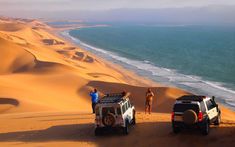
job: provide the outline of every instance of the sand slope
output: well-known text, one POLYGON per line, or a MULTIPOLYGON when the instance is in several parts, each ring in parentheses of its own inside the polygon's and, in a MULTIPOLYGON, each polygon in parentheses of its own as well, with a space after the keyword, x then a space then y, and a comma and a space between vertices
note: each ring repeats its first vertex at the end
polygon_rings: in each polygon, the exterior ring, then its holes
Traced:
POLYGON ((210 135, 206 137, 202 136, 197 132, 184 132, 178 135, 174 135, 171 130, 170 115, 172 109, 172 105, 176 98, 188 93, 184 91, 176 88, 166 87, 146 80, 122 69, 122 68, 102 60, 54 35, 53 33, 54 29, 36 20, 1 18, 0 21, 0 124, 0 146, 50 146, 54 145, 65 146, 109 146, 111 142, 113 146, 157 146, 204 146, 235 145, 235 113, 225 108, 222 108, 223 120, 221 127, 213 127, 210 135), (93 133, 94 129, 94 117, 91 113, 90 99, 88 95, 89 91, 94 88, 98 88, 100 94, 108 92, 119 92, 124 90, 132 93, 131 99, 137 109, 137 120, 138 124, 132 129, 130 136, 123 136, 119 134, 111 135, 111 134, 100 137, 95 137, 93 133), (153 113, 151 116, 143 114, 144 106, 144 95, 146 90, 150 85, 156 94, 154 100, 153 113))

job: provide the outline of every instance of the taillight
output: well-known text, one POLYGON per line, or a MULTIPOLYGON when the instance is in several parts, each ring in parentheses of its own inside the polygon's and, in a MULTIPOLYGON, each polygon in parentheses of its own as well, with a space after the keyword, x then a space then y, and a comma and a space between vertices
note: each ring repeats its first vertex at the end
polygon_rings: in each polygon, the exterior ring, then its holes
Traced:
POLYGON ((204 113, 200 112, 198 114, 198 120, 200 123, 203 119, 203 114, 204 113))
POLYGON ((171 119, 173 122, 174 118, 174 112, 172 112, 171 119))

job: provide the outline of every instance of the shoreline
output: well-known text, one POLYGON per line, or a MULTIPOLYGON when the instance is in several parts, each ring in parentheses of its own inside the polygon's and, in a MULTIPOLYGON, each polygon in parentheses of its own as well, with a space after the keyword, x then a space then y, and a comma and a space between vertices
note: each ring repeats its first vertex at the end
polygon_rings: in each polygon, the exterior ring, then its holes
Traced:
MULTIPOLYGON (((100 57, 96 55, 92 52, 91 52, 86 49, 85 49, 77 43, 76 44, 76 40, 74 40, 71 38, 73 37, 68 34, 69 36, 64 35, 63 33, 69 33, 69 31, 76 29, 86 28, 93 27, 103 27, 106 25, 98 25, 94 26, 86 26, 82 27, 66 28, 60 29, 54 28, 52 29, 56 29, 51 32, 55 35, 73 46, 77 46, 82 50, 87 53, 96 58, 100 61, 102 62, 111 68, 121 73, 127 77, 131 78, 127 80, 131 80, 133 81, 127 84, 133 84, 139 86, 140 86, 142 85, 143 87, 148 86, 153 87, 168 86, 154 81, 151 81, 151 79, 142 77, 141 76, 136 74, 135 72, 125 68, 121 65, 116 63, 114 63, 106 59, 100 57)), ((180 89, 181 88, 175 87, 172 88, 180 89)))
MULTIPOLYGON (((90 45, 83 42, 76 38, 75 38, 69 34, 70 31, 79 29, 84 28, 95 27, 97 26, 85 26, 87 27, 82 27, 76 28, 78 27, 66 29, 62 31, 58 31, 57 34, 61 37, 73 44, 78 46, 84 50, 94 55, 91 49, 84 49, 84 46, 80 43, 88 45, 86 46, 90 46, 90 45)), ((174 85, 164 84, 158 81, 154 80, 149 77, 147 77, 143 80, 153 83, 152 85, 156 84, 159 85, 169 87, 171 87, 183 90, 193 94, 201 93, 207 93, 199 90, 198 92, 193 91, 188 90, 191 88, 185 88, 179 87, 176 85, 174 85)), ((139 79, 143 78, 142 75, 140 75, 133 70, 129 69, 123 65, 118 63, 114 63, 110 60, 105 58, 104 60, 103 58, 103 62, 107 63, 105 64, 110 64, 110 62, 116 66, 111 66, 113 67, 118 66, 118 69, 121 69, 121 71, 126 70, 129 72, 130 72, 136 76, 140 77, 139 79)), ((226 99, 224 99, 221 97, 220 96, 217 100, 217 102, 228 108, 233 111, 235 111, 234 105, 227 102, 226 103, 226 99)), ((216 84, 216 86, 212 86, 210 82, 206 81, 204 81, 204 83, 209 85, 215 88, 218 88, 216 84)), ((98 56, 99 60, 100 59, 102 58, 98 56)), ((209 95, 207 94, 202 94, 205 95, 209 95)), ((97 57, 96 54, 95 56, 97 57)), ((189 75, 184 75, 187 76, 189 75)), ((90 48, 92 48, 91 46, 90 48)))
POLYGON ((0 56, 1 60, 0 73, 0 121, 0 146, 57 146, 100 146, 119 146, 122 139, 121 146, 153 146, 157 144, 160 146, 180 146, 184 147, 193 146, 228 146, 234 144, 235 126, 235 112, 221 105, 222 119, 220 126, 211 126, 211 133, 207 136, 203 137, 197 132, 183 132, 177 135, 173 135, 171 118, 172 108, 177 98, 188 93, 182 89, 159 85, 155 84, 151 85, 149 80, 143 78, 117 64, 113 63, 83 49, 69 41, 56 35, 56 30, 36 20, 22 20, 8 19, 0 23, 0 56), (95 128, 94 127, 95 114, 92 113, 91 104, 91 99, 88 93, 96 87, 100 94, 121 92, 124 90, 131 93, 130 100, 135 107, 137 126, 132 128, 129 136, 115 135, 105 135, 101 138, 94 135, 95 128), (144 113, 145 109, 145 94, 149 85, 155 93, 156 92, 153 100, 152 111, 150 115, 144 113), (199 141, 194 142, 199 137, 199 141))

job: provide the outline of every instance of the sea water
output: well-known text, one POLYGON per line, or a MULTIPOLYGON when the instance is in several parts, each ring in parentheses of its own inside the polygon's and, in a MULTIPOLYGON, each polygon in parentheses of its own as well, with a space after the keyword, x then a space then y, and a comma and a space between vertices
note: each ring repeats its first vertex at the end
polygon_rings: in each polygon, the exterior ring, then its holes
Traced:
POLYGON ((129 69, 144 77, 166 85, 179 87, 194 93, 202 95, 216 96, 218 101, 225 104, 235 109, 235 27, 231 26, 187 26, 183 25, 175 26, 165 26, 129 25, 111 25, 113 26, 82 28, 64 32, 64 35, 68 35, 77 43, 82 47, 106 59, 121 65, 125 68, 129 69))

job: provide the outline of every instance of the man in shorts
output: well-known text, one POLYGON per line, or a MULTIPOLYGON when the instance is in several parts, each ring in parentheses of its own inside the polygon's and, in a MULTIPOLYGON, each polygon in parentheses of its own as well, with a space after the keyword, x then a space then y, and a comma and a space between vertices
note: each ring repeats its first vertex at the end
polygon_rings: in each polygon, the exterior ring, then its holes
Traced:
POLYGON ((146 114, 147 110, 150 115, 152 110, 152 105, 154 94, 150 88, 149 87, 146 93, 146 97, 145 108, 145 114, 146 114))

